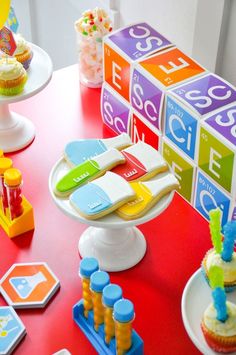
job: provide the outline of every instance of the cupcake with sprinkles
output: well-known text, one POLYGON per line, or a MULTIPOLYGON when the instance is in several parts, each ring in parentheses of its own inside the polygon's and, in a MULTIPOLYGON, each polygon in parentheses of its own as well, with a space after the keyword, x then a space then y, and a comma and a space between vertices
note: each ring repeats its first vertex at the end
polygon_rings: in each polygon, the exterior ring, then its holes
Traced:
POLYGON ((220 267, 216 266, 211 266, 209 273, 209 282, 212 289, 212 293, 213 303, 210 304, 205 311, 201 323, 201 328, 206 341, 210 348, 217 352, 224 353, 230 353, 236 351, 236 305, 233 303, 226 300, 226 295, 224 289, 223 271, 220 267))
POLYGON ((21 63, 25 69, 26 70, 28 70, 33 57, 33 52, 27 41, 24 39, 22 35, 18 33, 19 34, 14 34, 14 38, 16 43, 16 49, 14 53, 14 57, 15 57, 17 61, 21 63))
POLYGON ((218 266, 223 269, 223 273, 224 287, 226 292, 233 291, 236 287, 236 254, 234 250, 234 245, 236 237, 236 221, 232 221, 227 223, 223 228, 223 234, 224 238, 222 242, 221 227, 220 221, 221 219, 221 213, 220 209, 210 210, 210 231, 213 248, 208 251, 205 256, 202 262, 202 270, 205 277, 209 283, 209 271, 212 266, 218 266))
POLYGON ((21 63, 19 63, 15 58, 11 58, 5 57, 0 59, 0 95, 10 96, 19 94, 23 91, 25 84, 27 80, 27 75, 25 70, 21 63))

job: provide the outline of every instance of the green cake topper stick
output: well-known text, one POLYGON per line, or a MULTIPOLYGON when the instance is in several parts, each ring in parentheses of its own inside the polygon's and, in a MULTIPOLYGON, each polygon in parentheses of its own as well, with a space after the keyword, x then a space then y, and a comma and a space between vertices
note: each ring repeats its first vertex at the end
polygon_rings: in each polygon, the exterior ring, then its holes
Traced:
POLYGON ((211 210, 209 213, 210 221, 209 225, 210 229, 212 243, 217 254, 221 254, 222 250, 222 246, 221 227, 221 212, 219 208, 218 208, 211 210))
POLYGON ((211 266, 209 270, 209 278, 210 286, 212 289, 219 288, 224 288, 223 274, 223 270, 218 266, 214 265, 215 266, 211 266))
POLYGON ((227 310, 226 297, 224 288, 223 271, 220 267, 215 265, 216 266, 211 266, 209 272, 209 277, 210 285, 212 289, 213 304, 217 314, 216 317, 218 321, 224 322, 226 321, 228 317, 227 310))

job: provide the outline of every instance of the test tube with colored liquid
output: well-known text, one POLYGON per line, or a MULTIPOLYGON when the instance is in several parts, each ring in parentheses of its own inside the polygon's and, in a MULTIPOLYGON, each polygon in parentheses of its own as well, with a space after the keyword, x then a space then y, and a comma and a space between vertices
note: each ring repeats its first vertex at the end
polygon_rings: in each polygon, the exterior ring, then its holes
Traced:
POLYGON ((82 280, 82 291, 83 299, 84 311, 84 315, 87 319, 88 316, 88 312, 93 309, 92 296, 90 289, 90 279, 91 275, 99 269, 98 261, 94 258, 90 257, 92 258, 85 258, 81 260, 79 271, 79 274, 82 280))
POLYGON ((12 160, 8 158, 3 157, 1 158, 0 159, 0 194, 1 204, 1 208, 4 214, 6 215, 6 211, 8 207, 8 201, 7 192, 6 188, 4 184, 4 174, 8 169, 12 168, 12 160))
POLYGON ((111 340, 115 335, 115 326, 113 316, 113 308, 115 303, 122 298, 122 291, 121 287, 115 284, 109 284, 103 289, 103 293, 102 300, 104 307, 104 325, 105 339, 105 343, 109 345, 111 340))
POLYGON ((104 287, 108 285, 110 282, 109 274, 103 271, 96 271, 96 272, 92 274, 90 281, 90 286, 92 293, 93 304, 94 320, 94 328, 97 332, 100 325, 104 323, 104 307, 102 303, 102 294, 104 287))
POLYGON ((21 172, 17 169, 13 168, 6 170, 4 174, 4 184, 6 188, 7 192, 8 204, 10 213, 10 217, 11 221, 23 214, 22 197, 22 183, 23 185, 21 172))
POLYGON ((113 315, 115 323, 115 327, 116 349, 116 354, 118 355, 122 355, 126 353, 131 347, 132 345, 132 324, 134 317, 134 307, 132 302, 126 299, 122 299, 118 301, 117 301, 114 306, 114 311, 113 315))

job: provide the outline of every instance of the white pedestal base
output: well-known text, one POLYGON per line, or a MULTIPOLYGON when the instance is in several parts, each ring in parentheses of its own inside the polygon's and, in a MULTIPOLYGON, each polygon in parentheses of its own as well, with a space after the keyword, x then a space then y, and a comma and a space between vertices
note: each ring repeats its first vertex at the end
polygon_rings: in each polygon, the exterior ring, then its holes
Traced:
POLYGON ((0 105, 0 147, 4 152, 4 153, 17 151, 25 147, 30 144, 33 140, 35 136, 35 130, 34 126, 31 121, 24 117, 16 113, 8 111, 8 105, 0 105))
POLYGON ((118 229, 107 229, 103 228, 89 227, 83 233, 80 238, 78 246, 80 255, 83 257, 95 257, 99 261, 99 265, 102 270, 109 271, 120 271, 128 269, 137 264, 143 257, 146 251, 146 242, 144 236, 139 229, 135 227, 118 229))

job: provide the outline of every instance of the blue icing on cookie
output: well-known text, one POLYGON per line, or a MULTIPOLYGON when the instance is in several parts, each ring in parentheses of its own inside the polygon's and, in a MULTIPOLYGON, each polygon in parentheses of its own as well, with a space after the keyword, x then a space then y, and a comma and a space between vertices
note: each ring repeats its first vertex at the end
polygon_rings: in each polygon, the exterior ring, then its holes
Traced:
POLYGON ((92 183, 90 183, 84 186, 83 186, 77 190, 71 195, 70 200, 70 201, 75 208, 80 210, 83 214, 89 215, 93 215, 103 211, 111 207, 112 205, 111 201, 108 195, 98 186, 92 183))
POLYGON ((68 161, 74 165, 78 165, 82 163, 86 160, 91 158, 104 152, 108 150, 102 141, 98 139, 90 139, 82 140, 82 139, 78 141, 74 141, 67 144, 64 151, 66 157, 68 161))

